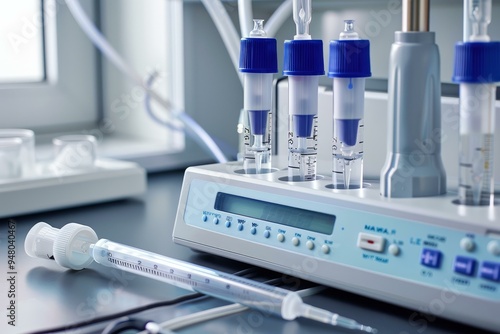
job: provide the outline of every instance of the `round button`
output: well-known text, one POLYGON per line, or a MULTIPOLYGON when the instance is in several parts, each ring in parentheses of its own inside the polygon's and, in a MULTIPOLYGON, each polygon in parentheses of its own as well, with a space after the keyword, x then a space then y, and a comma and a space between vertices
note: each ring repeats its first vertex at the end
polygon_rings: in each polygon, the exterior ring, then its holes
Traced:
POLYGON ((315 246, 314 242, 310 240, 309 239, 306 243, 306 246, 309 250, 313 250, 315 246))
POLYGON ((207 215, 203 215, 202 217, 202 221, 205 222, 209 219, 208 218, 207 215))
POLYGON ((231 225, 231 222, 230 221, 226 221, 225 224, 225 225, 228 229, 231 225))
POLYGON ((292 239, 292 243, 294 246, 298 246, 300 243, 300 239, 296 238, 298 237, 293 237, 292 239))
POLYGON ((213 223, 217 225, 219 223, 219 219, 216 217, 213 218, 213 223))
POLYGON ((467 237, 465 237, 460 240, 460 248, 468 252, 472 252, 473 251, 475 247, 475 243, 472 238, 467 237))
POLYGON ((238 230, 241 231, 242 231, 244 227, 243 224, 239 223, 241 224, 238 224, 238 230))
POLYGON ((254 227, 252 227, 250 231, 251 233, 251 234, 255 235, 257 232, 256 228, 254 227))
POLYGON ((277 240, 280 242, 284 242, 285 238, 285 237, 282 233, 278 233, 277 236, 277 240))
POLYGON ((270 236, 270 232, 267 230, 264 231, 264 236, 265 238, 269 238, 270 236))
POLYGON ((391 244, 388 249, 389 253, 395 256, 399 255, 400 251, 400 250, 399 246, 395 244, 391 244))
POLYGON ((496 256, 499 256, 500 254, 500 241, 492 240, 487 245, 487 251, 496 256))
POLYGON ((330 251, 330 247, 328 245, 324 244, 321 246, 321 250, 324 254, 328 254, 330 251))

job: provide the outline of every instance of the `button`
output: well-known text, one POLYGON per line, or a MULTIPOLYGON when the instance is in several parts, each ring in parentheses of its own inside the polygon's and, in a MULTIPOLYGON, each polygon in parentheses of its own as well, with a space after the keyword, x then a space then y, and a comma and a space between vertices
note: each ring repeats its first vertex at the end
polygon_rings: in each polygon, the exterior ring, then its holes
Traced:
POLYGON ((328 254, 330 251, 330 247, 328 245, 324 244, 321 246, 321 250, 324 254, 328 254))
POLYGON ((382 252, 384 249, 385 242, 385 238, 381 237, 381 236, 365 233, 359 233, 358 235, 357 246, 360 248, 377 252, 382 252))
POLYGON ((480 271, 480 276, 485 279, 493 281, 500 282, 500 263, 490 262, 483 262, 480 271))
POLYGON ((457 273, 469 276, 473 276, 475 271, 477 261, 475 259, 467 257, 462 256, 458 256, 455 258, 454 267, 454 271, 457 273))
POLYGON ((440 251, 433 249, 424 248, 422 251, 421 255, 421 259, 420 263, 425 266, 433 268, 438 268, 440 267, 442 254, 440 251))
POLYGON ((216 217, 213 218, 213 222, 216 226, 219 222, 219 219, 216 217))
POLYGON ((225 224, 225 225, 228 229, 231 225, 231 222, 230 221, 226 221, 225 224))
POLYGON ((208 218, 207 215, 203 215, 202 217, 202 221, 205 222, 209 219, 208 218))
POLYGON ((267 230, 265 230, 264 233, 263 232, 265 238, 269 238, 270 236, 270 232, 267 230))
POLYGON ((255 235, 257 233, 257 229, 254 227, 252 227, 250 231, 252 235, 255 235))
POLYGON ((475 243, 472 238, 466 237, 465 237, 460 240, 460 248, 468 252, 472 252, 475 248, 475 243))
POLYGON ((284 242, 285 238, 285 237, 282 233, 278 233, 277 236, 277 240, 280 242, 284 242))
POLYGON ((315 246, 314 242, 312 240, 308 240, 306 243, 306 247, 310 250, 313 250, 315 246))
POLYGON ((496 240, 491 240, 487 245, 487 251, 496 256, 499 256, 500 254, 500 242, 496 240))
POLYGON ((395 256, 399 255, 400 251, 400 250, 399 246, 395 244, 391 244, 388 249, 389 253, 395 256))
POLYGON ((292 239, 292 243, 294 246, 298 246, 300 243, 300 239, 296 238, 298 237, 293 237, 292 239))
POLYGON ((245 228, 244 227, 243 224, 239 223, 238 226, 238 230, 241 231, 245 228))

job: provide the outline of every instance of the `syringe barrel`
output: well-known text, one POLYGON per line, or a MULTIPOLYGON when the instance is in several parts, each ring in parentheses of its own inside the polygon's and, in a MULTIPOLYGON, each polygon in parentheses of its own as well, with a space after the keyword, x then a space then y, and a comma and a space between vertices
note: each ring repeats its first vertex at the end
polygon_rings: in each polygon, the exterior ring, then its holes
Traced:
POLYGON ((272 106, 272 89, 273 73, 244 73, 244 110, 270 110, 272 106))
POLYGON ((481 83, 461 83, 460 86, 460 135, 473 134, 493 134, 495 129, 495 112, 496 84, 481 83))
POLYGON ((183 261, 166 257, 161 255, 117 243, 105 239, 101 239, 93 246, 92 253, 95 261, 106 266, 116 268, 168 283, 190 291, 195 291, 231 302, 238 303, 270 313, 274 314, 289 320, 295 318, 295 308, 291 308, 289 300, 293 300, 294 303, 302 303, 300 297, 294 298, 295 293, 281 288, 271 286, 251 280, 207 268, 183 261))

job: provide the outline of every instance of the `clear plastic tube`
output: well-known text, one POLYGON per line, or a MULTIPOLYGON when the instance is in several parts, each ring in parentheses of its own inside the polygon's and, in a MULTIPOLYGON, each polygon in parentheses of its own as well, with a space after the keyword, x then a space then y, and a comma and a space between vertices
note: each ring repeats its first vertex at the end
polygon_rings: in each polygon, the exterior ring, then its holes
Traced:
POLYGON ((186 128, 196 141, 209 149, 209 152, 220 162, 227 162, 227 159, 220 149, 214 141, 203 128, 196 123, 182 111, 178 110, 168 101, 164 99, 147 85, 136 71, 123 60, 120 56, 111 46, 89 19, 79 4, 77 0, 66 0, 67 5, 75 19, 82 29, 101 52, 116 66, 131 79, 140 86, 164 108, 182 121, 186 121, 186 128))
POLYGON ((241 36, 243 37, 247 37, 252 29, 253 25, 252 26, 253 18, 252 1, 250 0, 238 0, 238 11, 240 24, 240 28, 241 36))

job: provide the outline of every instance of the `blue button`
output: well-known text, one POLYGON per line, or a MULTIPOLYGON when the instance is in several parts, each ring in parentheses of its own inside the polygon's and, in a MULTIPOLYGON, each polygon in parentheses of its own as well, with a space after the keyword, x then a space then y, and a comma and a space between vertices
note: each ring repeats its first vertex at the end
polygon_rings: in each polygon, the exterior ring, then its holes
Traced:
POLYGON ((270 232, 267 230, 264 231, 264 236, 265 238, 269 238, 270 236, 270 232))
POLYGON ((500 280, 500 263, 492 262, 483 262, 480 271, 480 276, 485 279, 499 282, 500 280))
POLYGON ((230 221, 226 221, 225 224, 225 225, 228 229, 231 225, 231 222, 230 221))
POLYGON ((252 227, 250 231, 251 233, 251 234, 255 235, 257 232, 256 228, 254 227, 252 227))
POLYGON ((203 215, 202 217, 202 221, 205 222, 209 219, 208 218, 207 215, 203 215))
POLYGON ((424 248, 422 251, 421 256, 420 263, 425 266, 433 268, 439 268, 441 264, 441 260, 442 254, 440 251, 433 249, 424 248))
POLYGON ((217 225, 219 223, 219 219, 216 217, 213 218, 213 223, 217 225))
POLYGON ((241 231, 242 231, 244 227, 243 224, 239 223, 241 224, 238 224, 238 230, 241 231))
POLYGON ((454 271, 457 273, 469 276, 473 276, 474 275, 477 261, 475 259, 467 257, 462 256, 458 256, 455 258, 454 267, 454 271))

